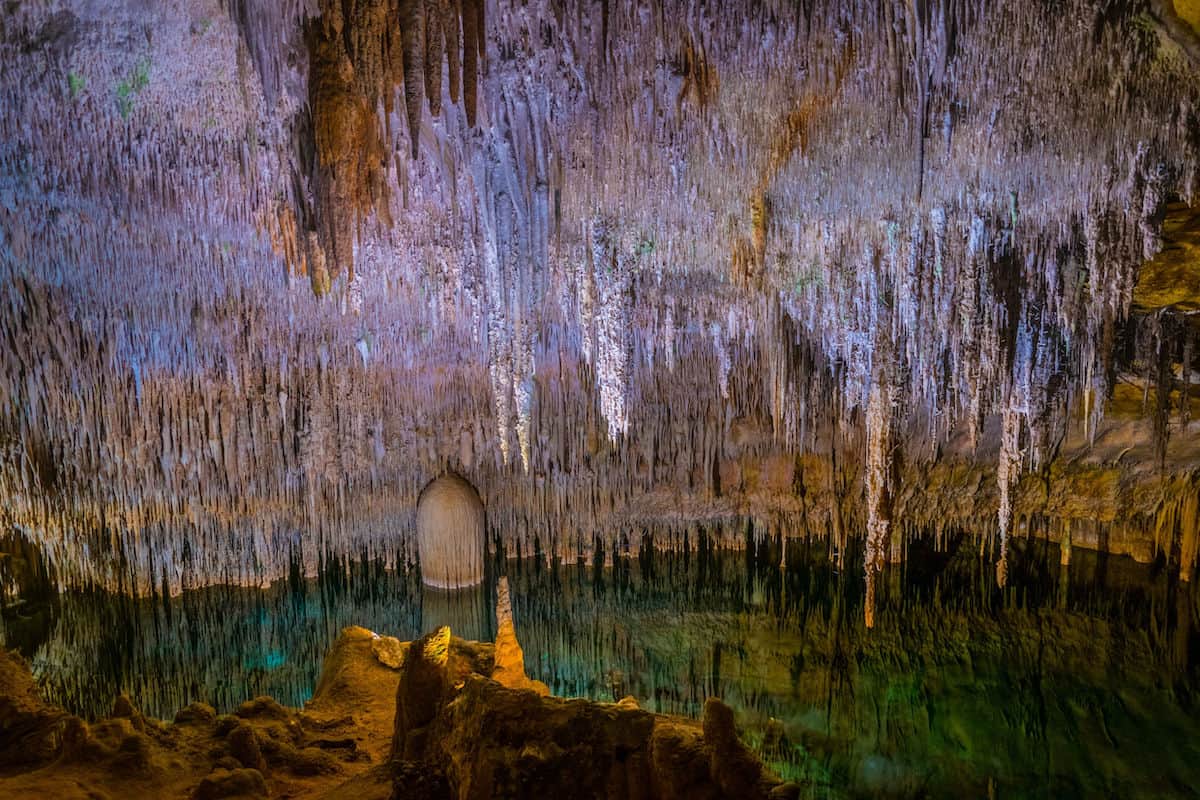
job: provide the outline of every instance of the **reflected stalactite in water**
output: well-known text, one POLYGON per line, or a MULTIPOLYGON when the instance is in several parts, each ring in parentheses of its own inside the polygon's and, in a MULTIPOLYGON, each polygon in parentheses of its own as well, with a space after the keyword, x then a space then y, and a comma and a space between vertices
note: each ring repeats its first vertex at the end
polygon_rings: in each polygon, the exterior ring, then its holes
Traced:
MULTIPOLYGON (((175 597, 133 598, 94 591, 63 594, 61 616, 30 655, 49 698, 88 715, 106 713, 112 697, 124 690, 150 715, 166 715, 196 699, 227 710, 251 695, 268 694, 298 706, 310 695, 325 651, 342 627, 356 623, 405 640, 446 622, 485 640, 496 634, 492 600, 497 570, 508 576, 513 615, 530 679, 544 681, 554 694, 615 701, 631 694, 646 709, 698 716, 708 695, 720 696, 737 710, 750 742, 773 757, 776 769, 819 776, 861 788, 874 753, 890 752, 896 775, 938 774, 944 783, 975 791, 994 765, 977 762, 991 745, 949 758, 954 739, 969 734, 993 743, 1034 732, 1047 747, 1071 747, 1073 732, 1095 709, 1122 730, 1121 740, 1162 741, 1154 726, 1179 735, 1193 727, 1188 709, 1200 680, 1200 609, 1193 591, 1162 560, 1149 566, 1081 550, 1064 566, 1057 547, 1019 535, 1010 540, 1010 584, 998 587, 993 564, 966 534, 916 537, 905 562, 884 565, 877 576, 876 621, 869 636, 863 620, 863 571, 838 569, 826 541, 792 540, 780 554, 777 535, 751 528, 741 550, 717 549, 704 529, 695 530, 696 550, 677 552, 640 548, 602 569, 584 561, 564 566, 538 558, 488 560, 488 577, 478 589, 445 594, 422 586, 416 568, 330 555, 318 579, 282 581, 265 590, 210 586, 175 597), (1152 720, 1107 699, 1117 686, 1160 710, 1152 720), (998 721, 991 708, 1015 704, 1016 715, 998 721), (1177 705, 1161 705, 1162 686, 1172 686, 1177 705), (792 744, 780 751, 779 735, 792 744)), ((1026 754, 1002 750, 1008 785, 1032 786, 1048 774, 1026 754)), ((1090 779, 1073 760, 1054 774, 1064 785, 1087 788, 1090 779)), ((1119 762, 1134 756, 1089 738, 1087 746, 1119 762)), ((847 564, 862 559, 852 541, 847 564)), ((1176 763, 1172 780, 1191 773, 1176 763)))

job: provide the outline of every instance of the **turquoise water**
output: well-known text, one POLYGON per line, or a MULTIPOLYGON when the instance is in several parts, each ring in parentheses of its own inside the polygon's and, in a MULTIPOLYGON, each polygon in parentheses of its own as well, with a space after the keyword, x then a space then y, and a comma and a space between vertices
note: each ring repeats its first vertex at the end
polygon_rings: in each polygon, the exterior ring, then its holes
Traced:
POLYGON ((790 544, 784 569, 777 542, 759 541, 744 551, 712 551, 702 534, 690 553, 662 553, 646 547, 618 558, 611 569, 587 564, 551 567, 540 561, 495 561, 484 588, 454 595, 423 589, 415 572, 368 562, 336 563, 315 580, 283 580, 265 591, 216 586, 171 598, 134 599, 102 593, 69 593, 37 612, 5 619, 4 639, 30 658, 47 697, 86 717, 106 713, 115 694, 126 691, 145 712, 163 718, 196 699, 227 710, 248 697, 266 693, 297 707, 312 695, 324 652, 345 625, 357 624, 408 640, 441 623, 465 638, 491 639, 495 574, 508 573, 528 672, 560 695, 612 700, 631 694, 651 710, 697 716, 707 695, 719 695, 737 709, 746 740, 783 776, 803 782, 810 797, 1192 797, 1200 783, 1200 613, 1194 593, 1162 564, 1145 566, 1076 549, 1071 567, 1060 567, 1058 548, 1038 542, 1016 542, 1008 588, 999 591, 974 542, 952 543, 942 552, 916 541, 906 562, 884 574, 875 630, 863 628, 861 569, 835 570, 823 542, 790 544))

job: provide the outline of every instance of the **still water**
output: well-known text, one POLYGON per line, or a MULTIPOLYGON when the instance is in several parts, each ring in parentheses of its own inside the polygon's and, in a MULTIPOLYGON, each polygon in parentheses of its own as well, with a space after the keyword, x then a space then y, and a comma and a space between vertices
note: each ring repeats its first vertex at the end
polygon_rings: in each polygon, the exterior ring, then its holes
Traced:
MULTIPOLYGON (((981 560, 974 541, 911 544, 906 564, 892 567, 883 580, 874 630, 864 629, 862 568, 837 570, 824 542, 791 542, 783 559, 777 542, 761 541, 740 552, 712 550, 702 533, 691 553, 634 550, 607 568, 584 564, 549 567, 541 560, 494 560, 483 588, 455 596, 422 588, 416 569, 371 562, 333 562, 317 580, 294 576, 265 590, 213 587, 170 598, 136 599, 97 592, 64 594, 54 603, 5 618, 2 640, 29 657, 47 698, 87 717, 106 714, 116 694, 126 692, 145 713, 168 719, 189 701, 204 700, 224 711, 260 693, 298 707, 312 695, 324 653, 343 627, 355 624, 408 640, 442 623, 464 638, 492 639, 495 575, 508 574, 528 672, 560 695, 612 700, 631 695, 650 710, 697 716, 707 695, 721 696, 737 710, 744 739, 784 777, 800 781, 809 797, 1196 797, 1200 783, 1200 615, 1195 594, 1167 568, 1076 550, 1070 567, 1060 566, 1058 547, 1034 541, 1016 541, 1006 590, 996 588, 992 563, 981 560)), ((861 564, 861 554, 850 552, 844 563, 861 564)))

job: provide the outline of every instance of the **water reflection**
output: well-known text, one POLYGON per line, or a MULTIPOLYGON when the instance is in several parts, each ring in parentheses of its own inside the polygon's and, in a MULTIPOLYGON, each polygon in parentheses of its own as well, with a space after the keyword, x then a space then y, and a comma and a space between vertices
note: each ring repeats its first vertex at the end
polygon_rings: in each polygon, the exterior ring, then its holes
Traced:
MULTIPOLYGON (((1200 662, 1197 599, 1162 564, 1149 566, 1078 550, 1070 567, 1060 567, 1057 548, 1022 540, 1014 550, 1008 589, 996 589, 991 562, 980 558, 974 541, 911 544, 907 563, 889 569, 881 584, 875 630, 863 628, 862 573, 836 570, 823 542, 792 542, 784 560, 777 540, 752 540, 745 552, 714 551, 700 532, 693 552, 662 553, 645 543, 604 568, 591 563, 548 567, 542 560, 492 561, 484 586, 456 595, 423 588, 417 570, 364 561, 330 563, 316 581, 293 577, 264 591, 214 587, 171 598, 132 599, 93 592, 64 595, 38 636, 5 637, 31 657, 48 697, 85 716, 106 713, 116 693, 127 691, 146 712, 163 718, 195 699, 226 709, 255 694, 271 694, 286 704, 300 705, 312 694, 324 652, 343 626, 357 624, 407 640, 440 623, 469 638, 492 638, 494 575, 507 572, 513 589, 514 613, 530 673, 560 695, 612 700, 631 694, 651 710, 697 715, 706 696, 720 695, 738 709, 747 740, 785 776, 805 782, 810 797, 986 795, 990 792, 1036 796, 1187 796, 1200 782, 1200 726, 1195 715, 1200 662)), ((845 564, 861 564, 861 554, 847 552, 845 564)))

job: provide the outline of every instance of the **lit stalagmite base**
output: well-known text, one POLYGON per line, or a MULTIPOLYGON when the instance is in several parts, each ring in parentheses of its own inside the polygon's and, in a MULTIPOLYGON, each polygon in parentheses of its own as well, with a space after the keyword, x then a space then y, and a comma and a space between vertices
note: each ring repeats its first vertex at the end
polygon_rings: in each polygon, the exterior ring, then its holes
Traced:
POLYGON ((457 475, 447 473, 428 484, 419 496, 417 511, 417 537, 423 583, 437 588, 454 589, 475 585, 483 580, 484 509, 479 496, 473 486, 457 475))

